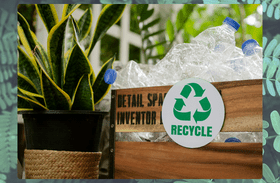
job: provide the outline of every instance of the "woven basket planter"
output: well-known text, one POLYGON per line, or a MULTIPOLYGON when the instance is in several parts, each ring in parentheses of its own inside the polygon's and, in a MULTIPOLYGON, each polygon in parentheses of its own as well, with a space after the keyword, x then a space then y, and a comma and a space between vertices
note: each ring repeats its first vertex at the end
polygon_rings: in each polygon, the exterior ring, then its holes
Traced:
POLYGON ((83 111, 22 111, 24 122, 27 149, 25 151, 25 169, 26 179, 97 179, 99 174, 99 164, 102 153, 98 151, 103 119, 106 113, 105 112, 83 111))
POLYGON ((99 164, 101 157, 101 152, 77 152, 63 151, 41 150, 25 150, 25 163, 26 179, 98 179, 99 173, 99 164))

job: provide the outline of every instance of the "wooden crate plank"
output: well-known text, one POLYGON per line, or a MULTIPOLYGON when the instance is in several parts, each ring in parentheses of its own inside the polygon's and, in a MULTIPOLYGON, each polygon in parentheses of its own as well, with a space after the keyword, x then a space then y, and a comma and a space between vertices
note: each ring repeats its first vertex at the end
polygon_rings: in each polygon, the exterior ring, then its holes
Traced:
POLYGON ((154 143, 150 142, 116 142, 115 147, 115 178, 118 179, 258 179, 262 178, 262 143, 211 143, 201 148, 193 149, 188 149, 178 145, 173 142, 158 142, 154 143))
MULTIPOLYGON (((116 125, 116 132, 164 132, 165 130, 161 122, 161 117, 162 100, 159 99, 165 95, 172 86, 160 86, 158 87, 132 88, 133 89, 121 89, 115 91, 116 103, 115 121, 116 125), (123 105, 123 100, 119 105, 119 100, 123 95, 125 99, 125 108, 123 105), (151 106, 149 105, 154 96, 158 99, 151 106), (132 104, 133 96, 134 95, 136 101, 135 105, 132 104), (149 124, 147 124, 147 115, 150 115, 150 119, 149 124), (140 124, 136 124, 137 113, 140 124), (125 124, 120 124, 122 118, 124 123, 125 124), (127 113, 129 114, 127 119, 127 113)), ((226 112, 224 125, 221 131, 226 132, 236 132, 240 131, 247 132, 262 132, 262 80, 241 80, 243 81, 217 82, 212 83, 221 93, 225 106, 225 110, 226 112)))

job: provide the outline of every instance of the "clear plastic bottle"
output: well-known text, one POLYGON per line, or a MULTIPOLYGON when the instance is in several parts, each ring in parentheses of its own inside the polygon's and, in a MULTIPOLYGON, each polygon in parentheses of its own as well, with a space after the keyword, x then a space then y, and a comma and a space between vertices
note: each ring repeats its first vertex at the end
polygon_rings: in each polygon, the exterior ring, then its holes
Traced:
POLYGON ((220 53, 221 59, 225 60, 229 58, 233 51, 235 47, 235 32, 239 29, 240 25, 234 20, 228 17, 227 16, 223 22, 223 25, 209 28, 202 32, 191 41, 191 43, 201 44, 205 46, 211 51, 216 53, 220 53))
POLYGON ((231 56, 227 61, 227 63, 234 71, 239 72, 241 68, 241 71, 244 66, 245 66, 244 59, 243 61, 244 56, 243 52, 241 48, 235 47, 235 48, 231 56))
POLYGON ((247 57, 251 57, 249 56, 255 57, 259 60, 263 59, 262 58, 262 47, 260 47, 257 41, 253 39, 250 39, 246 41, 242 44, 242 50, 246 58, 247 57))
POLYGON ((250 72, 252 76, 253 77, 249 79, 261 79, 262 77, 262 47, 260 47, 257 41, 253 39, 249 39, 242 44, 242 50, 244 54, 244 57, 245 67, 248 69, 246 70, 250 69, 249 72, 250 72))

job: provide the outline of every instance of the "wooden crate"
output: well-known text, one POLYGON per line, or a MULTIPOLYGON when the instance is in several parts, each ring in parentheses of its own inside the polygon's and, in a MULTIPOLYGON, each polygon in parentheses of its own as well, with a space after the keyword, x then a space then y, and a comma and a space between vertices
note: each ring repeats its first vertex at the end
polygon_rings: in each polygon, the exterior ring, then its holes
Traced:
MULTIPOLYGON (((262 143, 217 143, 213 142, 203 147, 192 149, 185 148, 173 142, 123 142, 117 141, 113 143, 115 137, 111 137, 111 159, 114 163, 114 169, 110 170, 115 179, 258 179, 262 178, 262 143)), ((153 87, 113 90, 112 95, 111 120, 111 134, 115 132, 165 132, 164 128, 161 122, 161 112, 162 102, 165 95, 172 86, 162 86, 158 87, 153 87)), ((212 83, 220 93, 223 99, 225 107, 225 120, 222 132, 262 132, 262 80, 242 80, 244 81, 222 82, 216 82, 212 83)))

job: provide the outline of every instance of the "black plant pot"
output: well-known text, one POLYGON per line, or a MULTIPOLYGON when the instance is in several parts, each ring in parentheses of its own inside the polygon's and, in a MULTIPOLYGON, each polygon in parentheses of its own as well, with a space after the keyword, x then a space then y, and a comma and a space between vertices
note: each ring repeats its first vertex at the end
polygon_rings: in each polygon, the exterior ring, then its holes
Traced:
POLYGON ((99 175, 99 164, 102 153, 98 152, 103 120, 106 112, 85 111, 50 111, 23 111, 19 113, 23 115, 25 131, 27 150, 25 150, 25 173, 27 179, 97 179, 99 175))
POLYGON ((83 111, 74 111, 52 110, 47 111, 24 111, 18 112, 23 115, 25 130, 26 141, 27 149, 50 150, 74 151, 87 152, 98 152, 99 145, 103 119, 107 112, 83 111))

